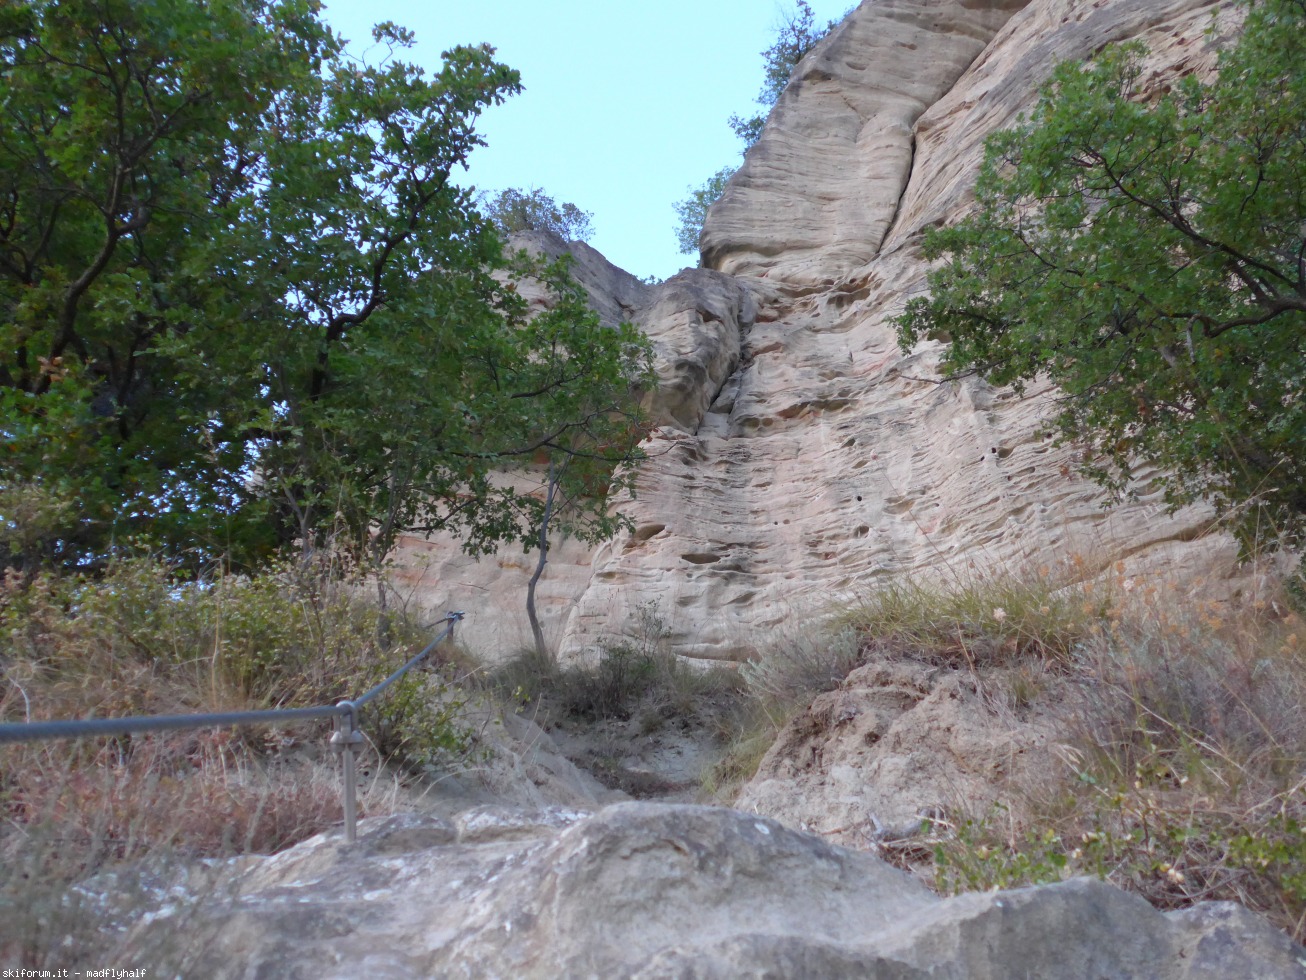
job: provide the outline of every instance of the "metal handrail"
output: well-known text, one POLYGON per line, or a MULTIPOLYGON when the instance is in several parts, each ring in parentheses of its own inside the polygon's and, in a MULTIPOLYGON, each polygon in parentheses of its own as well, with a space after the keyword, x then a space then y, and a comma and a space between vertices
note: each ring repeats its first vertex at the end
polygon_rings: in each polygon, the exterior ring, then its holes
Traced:
POLYGON ((447 623, 445 629, 425 648, 382 681, 356 699, 340 701, 334 705, 238 712, 140 716, 113 718, 14 723, 0 723, 0 744, 42 740, 127 734, 134 732, 254 725, 275 725, 329 717, 335 719, 335 728, 329 743, 333 751, 341 753, 344 780, 343 803, 346 842, 355 842, 357 819, 355 749, 364 739, 357 725, 357 710, 377 697, 401 677, 428 657, 439 644, 452 636, 455 624, 464 618, 464 612, 450 612, 441 621, 447 623))
POLYGON ((131 716, 116 718, 69 720, 0 724, 0 744, 30 741, 127 734, 134 732, 284 723, 337 716, 343 713, 339 705, 301 708, 185 715, 131 716))

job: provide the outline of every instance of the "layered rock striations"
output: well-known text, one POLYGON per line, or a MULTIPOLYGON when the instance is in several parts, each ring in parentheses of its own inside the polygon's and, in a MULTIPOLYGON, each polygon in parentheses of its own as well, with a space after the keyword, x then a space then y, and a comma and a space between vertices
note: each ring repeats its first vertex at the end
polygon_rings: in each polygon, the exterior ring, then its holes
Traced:
POLYGON ((756 293, 759 314, 743 340, 740 363, 697 429, 660 431, 630 510, 646 533, 618 540, 595 554, 593 579, 572 616, 567 643, 575 650, 642 604, 659 607, 683 653, 735 658, 776 639, 814 610, 854 599, 887 575, 946 576, 1051 570, 1068 564, 1090 577, 1123 560, 1129 573, 1234 572, 1236 549, 1228 537, 1210 534, 1210 513, 1199 506, 1169 517, 1140 469, 1135 499, 1109 510, 1101 490, 1081 477, 1074 447, 1056 447, 1042 425, 1055 393, 1036 389, 1019 398, 975 380, 938 384, 935 343, 903 356, 888 320, 924 288, 926 268, 917 248, 925 226, 957 218, 968 205, 986 134, 1015 121, 1059 61, 1088 56, 1110 41, 1140 38, 1152 48, 1147 78, 1157 86, 1181 73, 1210 70, 1219 35, 1207 36, 1216 12, 1230 30, 1232 5, 1191 0, 1034 0, 1030 4, 867 1, 800 66, 761 139, 707 220, 703 256, 756 293))
POLYGON ((713 210, 700 240, 704 265, 738 275, 764 275, 775 269, 786 282, 830 285, 873 258, 895 218, 915 157, 915 125, 925 111, 948 92, 1014 13, 1030 0, 877 0, 860 4, 797 68, 761 136, 713 210))
MULTIPOLYGON (((661 432, 694 433, 725 383, 738 371, 743 340, 758 314, 754 291, 738 279, 709 269, 688 269, 653 288, 610 263, 585 243, 565 243, 549 233, 526 233, 513 237, 513 246, 553 257, 569 250, 574 258, 572 273, 587 290, 592 305, 604 323, 633 322, 653 341, 658 385, 647 397, 646 410, 661 432)), ((462 553, 458 540, 449 535, 415 536, 401 536, 389 582, 402 599, 441 611, 455 609, 470 613, 459 635, 475 652, 489 658, 507 656, 532 642, 524 605, 527 582, 535 567, 537 554, 506 547, 490 558, 472 558, 462 553)), ((537 591, 537 607, 546 636, 556 647, 562 644, 567 623, 591 580, 594 549, 576 540, 557 536, 550 544, 548 567, 537 591)), ((504 475, 522 490, 544 493, 544 474, 526 470, 504 475)), ((549 304, 549 295, 537 282, 519 282, 519 292, 538 308, 549 304)), ((661 447, 653 446, 647 466, 652 473, 662 465, 661 447)), ((645 520, 635 530, 636 541, 653 533, 645 520)))
MULTIPOLYGON (((1139 38, 1151 48, 1144 83, 1159 87, 1181 74, 1211 71, 1217 46, 1237 28, 1237 13, 1228 0, 866 0, 800 64, 757 143, 709 216, 702 239, 705 269, 687 271, 657 287, 645 287, 583 250, 581 268, 601 310, 618 312, 647 330, 657 346, 662 385, 635 500, 613 502, 631 515, 635 530, 597 548, 558 551, 546 576, 546 623, 564 654, 577 655, 652 614, 669 628, 674 649, 695 657, 739 659, 831 606, 852 601, 888 576, 950 576, 1069 568, 1088 578, 1122 561, 1129 574, 1233 576, 1237 550, 1201 506, 1168 516, 1141 466, 1134 499, 1110 509, 1101 490, 1081 477, 1074 446, 1056 447, 1042 424, 1056 394, 1044 387, 1019 397, 972 380, 939 383, 936 343, 902 354, 889 319, 923 289, 927 269, 917 247, 925 227, 959 218, 969 204, 986 135, 1016 120, 1060 61, 1091 56, 1106 43, 1139 38)), ((507 554, 489 567, 450 560, 445 543, 433 568, 409 578, 425 602, 470 609, 469 631, 493 623, 495 643, 525 624, 519 609, 531 559, 507 554)))

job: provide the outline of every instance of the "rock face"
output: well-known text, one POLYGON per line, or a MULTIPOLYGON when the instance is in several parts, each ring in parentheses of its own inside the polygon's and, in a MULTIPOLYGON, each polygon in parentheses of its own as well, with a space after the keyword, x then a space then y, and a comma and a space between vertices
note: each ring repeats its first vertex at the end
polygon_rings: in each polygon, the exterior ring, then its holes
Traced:
POLYGON ((244 864, 227 883, 236 895, 192 909, 164 907, 136 930, 132 946, 159 948, 159 940, 182 935, 187 975, 221 978, 449 978, 666 977, 700 978, 793 977, 973 978, 977 977, 1150 978, 1306 977, 1306 952, 1238 906, 1215 903, 1168 916, 1107 884, 1082 879, 1042 888, 939 899, 910 877, 874 858, 733 810, 634 803, 611 806, 591 815, 558 808, 530 811, 486 807, 466 812, 453 821, 411 815, 364 823, 358 844, 350 849, 331 838, 315 838, 277 856, 244 864))
MULTIPOLYGON (((1221 0, 865 0, 799 67, 748 158, 708 217, 702 240, 707 270, 688 270, 657 287, 644 287, 581 248, 580 270, 602 311, 627 315, 657 343, 662 387, 653 400, 660 427, 649 440, 635 501, 616 501, 634 520, 635 531, 591 551, 570 545, 554 553, 542 601, 549 632, 565 656, 582 655, 650 613, 666 624, 674 649, 687 656, 733 660, 776 642, 777 632, 864 594, 887 576, 933 577, 1021 572, 1075 561, 1076 576, 1092 578, 1123 560, 1127 574, 1210 580, 1191 585, 1228 596, 1241 587, 1233 539, 1213 531, 1210 511, 1198 506, 1168 516, 1140 466, 1135 498, 1110 510, 1101 490, 1081 477, 1075 447, 1054 447, 1042 428, 1054 393, 1035 389, 1020 398, 975 381, 936 382, 937 343, 902 354, 888 320, 924 288, 926 268, 917 248, 925 227, 958 218, 968 206, 986 135, 1013 122, 1061 60, 1088 57, 1108 42, 1139 38, 1151 48, 1144 84, 1159 87, 1180 74, 1210 72, 1217 46, 1238 27, 1235 4, 1221 0)), ((466 634, 483 654, 526 632, 521 603, 532 560, 518 554, 472 565, 455 557, 451 543, 410 542, 409 555, 431 550, 432 571, 401 571, 424 604, 470 611, 466 634)))
POLYGON ((923 113, 947 93, 1013 14, 1030 0, 866 0, 799 65, 760 138, 712 211, 701 241, 704 264, 737 275, 763 275, 774 270, 788 282, 830 285, 873 258, 895 218, 915 160, 915 125, 923 113))
MULTIPOLYGON (((730 277, 707 269, 688 269, 654 288, 614 266, 583 242, 566 243, 551 234, 537 232, 514 235, 511 245, 555 258, 568 250, 573 256, 572 274, 586 288, 592 305, 604 323, 634 322, 654 343, 659 384, 645 405, 653 421, 671 432, 695 432, 724 383, 738 369, 742 339, 756 317, 756 303, 748 286, 730 277)), ((506 547, 489 559, 473 559, 462 553, 458 541, 449 535, 411 536, 400 537, 390 582, 401 597, 440 612, 457 609, 471 612, 459 635, 478 655, 503 658, 532 643, 524 605, 527 582, 535 568, 536 554, 506 547)), ((545 633, 556 647, 561 645, 569 616, 590 582, 593 549, 572 538, 551 542, 548 569, 537 590, 537 606, 545 633)), ((518 289, 535 306, 546 306, 549 297, 537 284, 523 282, 518 289)), ((523 490, 537 484, 543 494, 544 475, 524 472, 510 476, 523 490)), ((653 533, 645 521, 636 531, 636 537, 653 533)))
POLYGON ((1232 31, 1229 5, 1195 0, 1034 0, 1028 3, 866 1, 801 65, 754 150, 709 215, 703 238, 705 259, 745 283, 757 298, 758 314, 742 340, 740 368, 724 385, 697 431, 664 430, 655 436, 631 511, 643 532, 600 548, 593 560, 594 576, 571 616, 565 647, 578 652, 643 606, 659 608, 681 653, 735 659, 767 645, 786 624, 870 590, 881 577, 1020 573, 1073 560, 1089 578, 1123 559, 1130 575, 1234 575, 1236 548, 1228 536, 1208 534, 1211 514, 1198 506, 1168 517, 1140 470, 1137 499, 1109 510, 1099 489, 1081 477, 1074 447, 1055 447, 1041 429, 1053 393, 1032 389, 1023 399, 973 381, 935 383, 936 343, 902 355, 888 320, 922 289, 926 268, 917 248, 925 226, 957 217, 966 208, 987 133, 1012 122, 1060 60, 1088 56, 1108 41, 1139 38, 1151 47, 1150 84, 1214 65, 1208 28, 1217 10, 1232 31))
POLYGON ((1063 739, 1064 721, 1032 709, 995 702, 992 692, 1008 690, 1010 683, 989 683, 968 670, 924 664, 904 657, 884 657, 855 670, 834 690, 820 695, 783 730, 734 805, 810 831, 836 843, 863 849, 915 836, 923 817, 958 822, 957 804, 980 814, 1004 795, 1006 787, 1052 776, 1059 763, 1050 749, 1063 739))

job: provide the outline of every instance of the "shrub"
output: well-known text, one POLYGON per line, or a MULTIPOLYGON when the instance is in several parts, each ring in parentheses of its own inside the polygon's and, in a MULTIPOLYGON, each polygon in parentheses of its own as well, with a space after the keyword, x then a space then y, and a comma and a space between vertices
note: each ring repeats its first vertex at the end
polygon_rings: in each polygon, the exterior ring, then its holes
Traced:
POLYGON ((1073 673, 1059 690, 1070 702, 1062 782, 1013 793, 1011 806, 975 816, 940 841, 935 854, 937 884, 948 891, 1035 884, 1083 874, 1104 877, 1141 894, 1161 908, 1179 908, 1205 899, 1233 899, 1269 916, 1298 940, 1306 936, 1306 878, 1301 871, 1306 853, 1306 804, 1299 763, 1306 755, 1306 660, 1298 638, 1302 619, 1279 603, 1259 602, 1239 617, 1213 602, 1190 602, 1185 610, 1175 595, 1150 587, 1124 610, 1111 613, 1072 652, 1073 673))
MULTIPOLYGON (((0 667, 7 682, 0 694, 0 717, 7 721, 182 713, 323 704, 362 693, 429 642, 429 632, 360 601, 356 589, 290 563, 252 579, 216 572, 198 581, 178 579, 170 566, 146 556, 116 561, 98 580, 37 575, 30 583, 11 573, 0 593, 0 667)), ((14 951, 23 964, 55 962, 39 937, 58 934, 73 883, 121 862, 276 851, 336 825, 341 817, 340 784, 333 765, 320 765, 327 734, 322 724, 284 728, 204 729, 156 734, 6 745, 0 749, 0 811, 0 952, 14 951)), ((437 659, 434 667, 408 676, 362 712, 360 722, 378 754, 417 768, 444 762, 470 744, 450 678, 455 664, 437 659)), ((385 779, 364 782, 360 810, 382 813, 394 804, 385 779)))
POLYGON ((538 187, 524 191, 514 188, 508 188, 484 200, 486 215, 494 226, 505 235, 521 231, 546 231, 554 233, 565 241, 588 241, 594 234, 592 223, 593 215, 568 202, 558 203, 538 187))
POLYGON ((691 664, 668 649, 669 629, 652 606, 637 610, 627 634, 603 644, 593 662, 576 662, 564 665, 526 649, 490 674, 487 685, 520 707, 532 710, 546 726, 580 721, 591 722, 627 720, 638 714, 650 730, 677 719, 701 723, 733 703, 740 689, 734 668, 691 664))
MULTIPOLYGON (((401 618, 385 615, 359 597, 358 590, 288 562, 254 578, 217 572, 198 581, 177 580, 170 566, 147 556, 119 560, 99 579, 38 576, 28 588, 13 581, 0 597, 0 639, 11 653, 10 676, 28 675, 43 717, 103 716, 326 704, 365 692, 429 641, 427 633, 401 618)), ((450 735, 446 730, 431 731, 430 703, 448 696, 448 687, 433 678, 450 676, 454 663, 441 663, 442 649, 433 654, 437 673, 410 675, 393 697, 365 716, 394 727, 415 729, 403 737, 411 743, 419 731, 440 740, 450 735)), ((12 692, 0 702, 0 710, 11 713, 15 704, 12 692)))

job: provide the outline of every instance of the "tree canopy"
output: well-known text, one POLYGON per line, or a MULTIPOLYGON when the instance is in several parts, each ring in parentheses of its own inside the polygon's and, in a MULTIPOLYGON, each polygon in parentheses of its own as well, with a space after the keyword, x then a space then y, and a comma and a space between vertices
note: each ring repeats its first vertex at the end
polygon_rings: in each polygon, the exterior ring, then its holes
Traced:
MULTIPOLYGON (((172 553, 254 561, 296 538, 308 544, 330 534, 360 550, 383 554, 402 528, 454 530, 473 551, 506 539, 528 540, 541 503, 495 483, 496 469, 561 447, 585 457, 567 472, 593 488, 633 451, 632 390, 647 378, 647 346, 630 327, 602 328, 564 267, 511 258, 454 175, 478 144, 476 117, 520 89, 519 79, 487 46, 453 48, 434 75, 399 59, 413 35, 390 23, 373 31, 388 53, 378 65, 356 61, 321 19, 319 0, 13 0, 0 6, 0 532, 12 552, 7 561, 94 565, 117 542, 144 534, 172 553), (547 282, 559 300, 551 311, 532 319, 511 278, 530 275, 547 282)), ((597 502, 591 513, 600 526, 611 520, 597 502)))
POLYGON ((1118 491, 1126 491, 1139 459, 1153 460, 1165 471, 1159 480, 1173 506, 1204 497, 1236 515, 1244 532, 1275 530, 1299 537, 1306 522, 1306 100, 1306 0, 1262 0, 1249 6, 1244 33, 1220 56, 1218 77, 1207 84, 1187 76, 1158 93, 1146 90, 1139 44, 1108 48, 1090 63, 1061 65, 1028 120, 989 139, 974 212, 956 226, 927 233, 924 253, 943 263, 929 276, 930 297, 912 300, 898 324, 905 349, 934 333, 951 338, 943 369, 1018 387, 1043 374, 1062 388, 1058 419, 1063 437, 1084 446, 1088 471, 1118 491))
POLYGON ((565 241, 587 241, 595 233, 592 224, 593 214, 582 210, 570 202, 559 203, 539 188, 523 191, 516 188, 509 188, 487 197, 484 204, 486 215, 500 232, 507 234, 520 231, 546 231, 554 233, 565 241))

